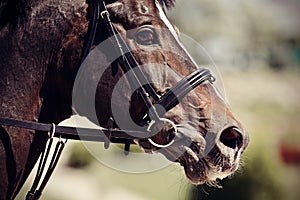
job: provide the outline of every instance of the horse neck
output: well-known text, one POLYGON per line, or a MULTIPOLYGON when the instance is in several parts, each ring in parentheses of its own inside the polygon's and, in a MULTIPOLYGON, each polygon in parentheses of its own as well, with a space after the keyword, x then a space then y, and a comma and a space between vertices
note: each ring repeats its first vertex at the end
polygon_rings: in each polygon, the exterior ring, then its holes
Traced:
MULTIPOLYGON (((55 46, 49 63, 41 91, 41 96, 43 99, 43 103, 39 117, 39 121, 51 123, 57 123, 67 118, 72 114, 71 105, 71 101, 73 84, 80 62, 80 56, 83 44, 83 40, 86 29, 85 23, 86 24, 84 4, 83 5, 79 0, 65 3, 70 5, 61 4, 57 5, 59 13, 63 12, 65 13, 61 20, 57 26, 55 46)), ((53 19, 58 20, 54 17, 50 17, 53 19)))
MULTIPOLYGON (((55 102, 50 98, 61 96, 55 92, 61 93, 61 88, 54 86, 56 81, 64 84, 72 79, 74 68, 80 56, 76 57, 80 52, 76 51, 77 47, 81 46, 78 37, 82 36, 77 32, 84 32, 82 25, 85 16, 82 2, 78 0, 70 2, 60 2, 59 4, 55 1, 40 2, 31 8, 30 13, 27 13, 26 21, 19 20, 24 24, 19 24, 12 28, 8 25, 1 30, 0 35, 1 50, 0 57, 0 70, 1 74, 0 81, 0 104, 2 108, 0 112, 1 116, 19 118, 30 120, 37 119, 41 108, 42 99, 44 104, 58 104, 64 100, 57 98, 55 102), (68 78, 61 81, 68 73, 68 78), (54 78, 49 77, 54 75, 54 78)), ((40 116, 41 120, 51 120, 54 118, 59 121, 66 110, 58 112, 53 110, 47 117, 40 116)), ((49 109, 46 105, 42 105, 41 115, 44 109, 49 109)))

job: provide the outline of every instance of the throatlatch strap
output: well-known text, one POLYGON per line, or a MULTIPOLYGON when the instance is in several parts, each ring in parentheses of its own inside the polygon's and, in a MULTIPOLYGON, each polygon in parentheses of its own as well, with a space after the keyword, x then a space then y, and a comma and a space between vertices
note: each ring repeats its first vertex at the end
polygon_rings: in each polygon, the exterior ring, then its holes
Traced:
POLYGON ((84 42, 84 46, 81 55, 81 59, 80 64, 82 64, 84 60, 87 56, 89 53, 94 42, 95 35, 96 33, 99 20, 99 15, 100 9, 99 5, 101 1, 96 1, 92 3, 89 3, 88 10, 88 11, 90 14, 88 17, 88 21, 89 21, 87 34, 84 42))

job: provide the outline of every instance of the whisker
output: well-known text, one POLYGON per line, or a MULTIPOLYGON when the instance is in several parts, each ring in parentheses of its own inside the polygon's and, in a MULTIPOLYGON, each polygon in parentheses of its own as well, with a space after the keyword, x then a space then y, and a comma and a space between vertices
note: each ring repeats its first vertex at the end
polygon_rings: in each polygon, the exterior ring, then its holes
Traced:
POLYGON ((221 189, 222 187, 222 186, 218 180, 208 180, 210 181, 206 181, 206 185, 208 185, 208 186, 221 189))

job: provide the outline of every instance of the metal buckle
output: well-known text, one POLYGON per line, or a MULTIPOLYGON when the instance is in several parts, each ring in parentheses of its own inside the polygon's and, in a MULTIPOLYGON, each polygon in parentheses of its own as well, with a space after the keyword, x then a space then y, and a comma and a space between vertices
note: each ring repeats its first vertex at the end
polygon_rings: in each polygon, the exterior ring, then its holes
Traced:
POLYGON ((108 11, 107 10, 103 10, 105 11, 100 12, 100 15, 102 19, 106 19, 104 17, 105 14, 107 18, 108 17, 110 16, 110 15, 108 11))
POLYGON ((212 75, 210 73, 208 80, 211 84, 216 81, 216 78, 212 75))
MULTIPOLYGON (((159 144, 155 142, 150 138, 148 138, 149 143, 156 147, 160 148, 164 148, 168 147, 174 143, 174 138, 169 142, 166 144, 159 144)), ((160 121, 169 123, 172 126, 174 130, 175 136, 178 131, 177 127, 176 127, 175 123, 168 119, 164 118, 160 118, 159 117, 160 121)), ((152 120, 149 124, 147 130, 148 131, 150 132, 151 128, 156 122, 152 120)))

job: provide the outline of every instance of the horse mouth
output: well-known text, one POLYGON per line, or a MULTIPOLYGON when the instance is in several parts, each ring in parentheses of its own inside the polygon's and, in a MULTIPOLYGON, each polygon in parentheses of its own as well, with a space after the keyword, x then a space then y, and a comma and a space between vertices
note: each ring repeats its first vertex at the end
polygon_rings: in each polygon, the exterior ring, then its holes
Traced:
POLYGON ((218 179, 222 179, 234 173, 237 169, 239 165, 239 156, 232 158, 231 156, 225 155, 215 146, 206 156, 203 148, 203 144, 193 143, 189 146, 169 147, 161 150, 164 155, 170 160, 174 162, 178 162, 184 169, 186 176, 192 183, 197 185, 206 183, 210 183, 218 179))
MULTIPOLYGON (((224 144, 221 140, 211 144, 207 141, 201 136, 192 139, 185 136, 182 136, 180 140, 176 141, 173 145, 159 150, 165 157, 171 161, 180 163, 180 164, 184 169, 186 177, 193 183, 197 185, 207 183, 211 185, 215 185, 215 181, 228 177, 232 174, 238 169, 241 155, 248 143, 247 142, 243 145, 229 147, 229 143, 224 144)), ((225 133, 228 134, 228 129, 225 133)))

